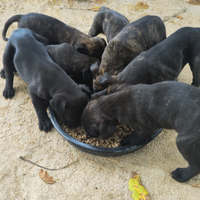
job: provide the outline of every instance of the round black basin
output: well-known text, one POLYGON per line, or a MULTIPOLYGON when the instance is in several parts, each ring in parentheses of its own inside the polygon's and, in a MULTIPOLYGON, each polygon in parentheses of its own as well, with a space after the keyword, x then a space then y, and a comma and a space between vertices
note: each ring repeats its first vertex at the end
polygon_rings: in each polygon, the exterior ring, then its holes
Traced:
POLYGON ((57 121, 53 110, 49 107, 50 118, 52 122, 53 125, 59 133, 60 134, 72 145, 78 149, 91 154, 101 156, 112 157, 119 156, 131 153, 143 147, 151 141, 160 133, 162 129, 157 129, 154 134, 153 134, 147 139, 142 143, 140 145, 128 146, 122 147, 110 148, 98 147, 87 144, 84 143, 79 141, 72 137, 61 128, 57 121))

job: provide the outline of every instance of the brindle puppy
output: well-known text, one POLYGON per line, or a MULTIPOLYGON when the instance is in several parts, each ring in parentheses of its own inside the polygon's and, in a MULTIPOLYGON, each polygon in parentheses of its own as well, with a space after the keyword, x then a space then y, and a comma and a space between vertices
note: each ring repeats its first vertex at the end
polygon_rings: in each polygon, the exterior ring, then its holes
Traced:
POLYGON ((93 85, 94 93, 104 89, 98 81, 99 77, 101 77, 106 71, 113 75, 117 75, 120 72, 140 53, 149 49, 153 46, 162 41, 166 38, 166 34, 165 25, 159 17, 155 16, 144 16, 138 20, 127 25, 112 39, 106 48, 102 56, 102 60, 99 67, 97 63, 91 66, 91 70, 94 76, 93 85))
POLYGON ((147 51, 143 52, 139 55, 120 73, 116 76, 112 76, 108 73, 105 73, 99 80, 99 81, 104 89, 110 84, 123 84, 121 83, 134 84, 143 83, 150 84, 163 81, 170 80, 176 80, 181 71, 188 62, 193 74, 193 80, 192 85, 199 87, 200 85, 200 28, 183 27, 179 29, 171 35, 166 39, 158 44, 147 51))
POLYGON ((88 34, 89 35, 93 37, 99 35, 97 34, 101 33, 105 34, 107 38, 107 42, 110 42, 112 38, 114 38, 129 22, 129 20, 124 16, 116 11, 115 11, 104 6, 102 6, 99 10, 99 11, 95 16, 91 27, 88 34))
POLYGON ((59 65, 69 76, 79 84, 85 84, 89 87, 91 91, 93 91, 92 87, 92 83, 93 77, 91 73, 91 76, 87 76, 87 71, 89 70, 90 66, 96 62, 100 62, 97 58, 88 56, 78 52, 70 45, 66 43, 62 43, 64 44, 54 45, 46 45, 45 47, 47 50, 53 61, 59 65))
POLYGON ((70 44, 78 51, 84 54, 101 59, 102 54, 106 45, 106 43, 104 39, 98 37, 94 37, 94 38, 83 33, 75 28, 71 27, 57 19, 43 14, 37 13, 28 13, 30 14, 22 15, 15 15, 6 21, 2 34, 3 39, 7 42, 6 34, 8 27, 14 22, 18 22, 18 28, 28 28, 33 31, 46 38, 49 40, 50 44, 57 44, 66 43, 70 44))
POLYGON ((40 131, 41 129, 47 132, 51 130, 52 125, 46 111, 46 103, 49 102, 52 108, 58 116, 60 116, 65 124, 70 127, 79 125, 82 112, 89 100, 90 92, 89 88, 84 85, 77 85, 55 62, 54 63, 41 42, 46 39, 37 34, 33 33, 30 29, 21 28, 14 31, 8 41, 3 56, 3 62, 6 78, 6 84, 2 95, 6 98, 12 98, 15 94, 13 86, 13 82, 14 76, 12 72, 16 70, 19 75, 28 85, 28 90, 36 112, 38 117, 40 131))
POLYGON ((172 177, 179 182, 183 182, 187 181, 196 175, 200 173, 200 94, 200 90, 197 88, 187 84, 175 81, 167 81, 150 85, 140 84, 132 86, 131 85, 115 88, 116 85, 111 87, 111 91, 108 91, 109 95, 102 96, 89 102, 83 112, 81 119, 86 132, 91 137, 96 137, 100 136, 105 139, 111 137, 115 132, 117 123, 122 123, 135 129, 125 140, 120 143, 124 146, 131 145, 138 145, 148 138, 159 128, 173 129, 178 132, 176 143, 179 150, 182 155, 187 161, 189 165, 187 168, 178 168, 172 172, 172 177))

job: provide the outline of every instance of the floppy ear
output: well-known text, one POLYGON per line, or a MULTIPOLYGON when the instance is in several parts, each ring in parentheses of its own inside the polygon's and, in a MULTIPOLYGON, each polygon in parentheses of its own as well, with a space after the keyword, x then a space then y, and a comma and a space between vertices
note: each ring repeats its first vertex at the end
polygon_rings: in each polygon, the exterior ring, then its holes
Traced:
POLYGON ((61 97, 55 97, 49 101, 49 103, 51 107, 54 111, 62 112, 63 110, 63 113, 67 105, 67 103, 66 99, 65 99, 61 97))
POLYGON ((93 75, 94 78, 96 74, 99 70, 99 67, 98 62, 96 62, 90 66, 90 69, 93 75))
POLYGON ((84 44, 80 43, 76 44, 73 44, 74 48, 79 52, 83 54, 87 54, 87 49, 86 49, 84 44))
POLYGON ((44 45, 49 45, 50 44, 47 38, 45 38, 38 34, 34 32, 33 31, 33 35, 37 41, 38 41, 44 45))
POLYGON ((105 40, 106 39, 100 38, 104 44, 105 48, 107 45, 107 44, 105 40))
POLYGON ((116 129, 116 125, 114 123, 110 122, 111 123, 107 122, 100 125, 100 136, 104 139, 106 139, 110 137, 115 133, 116 129))
POLYGON ((103 76, 101 76, 98 80, 99 83, 104 86, 108 86, 112 81, 112 75, 111 75, 107 72, 105 72, 103 76))
POLYGON ((84 69, 83 68, 82 73, 84 82, 86 82, 93 79, 93 75, 91 71, 90 67, 88 67, 84 69))
POLYGON ((89 87, 83 84, 79 84, 79 85, 84 93, 86 93, 89 99, 91 99, 91 92, 89 88, 89 87))
POLYGON ((93 94, 91 98, 91 100, 97 99, 101 96, 106 95, 108 94, 108 90, 106 89, 105 89, 101 91, 93 94))

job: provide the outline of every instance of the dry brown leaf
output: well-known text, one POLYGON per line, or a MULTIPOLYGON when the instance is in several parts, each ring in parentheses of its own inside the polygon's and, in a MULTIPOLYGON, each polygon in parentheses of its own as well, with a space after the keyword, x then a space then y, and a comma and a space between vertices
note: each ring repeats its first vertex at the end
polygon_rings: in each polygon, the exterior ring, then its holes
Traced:
POLYGON ((200 5, 200 0, 191 0, 187 2, 188 4, 195 5, 200 5))
POLYGON ((200 188, 200 184, 191 184, 192 187, 200 188))
POLYGON ((41 169, 39 173, 40 178, 46 183, 49 184, 55 183, 55 179, 54 181, 53 177, 49 176, 47 173, 47 171, 46 171, 42 169, 41 169))
POLYGON ((142 2, 138 2, 134 7, 134 10, 137 12, 145 10, 149 8, 148 4, 145 2, 146 3, 142 2))
POLYGON ((175 16, 179 19, 182 20, 183 17, 181 16, 175 16))

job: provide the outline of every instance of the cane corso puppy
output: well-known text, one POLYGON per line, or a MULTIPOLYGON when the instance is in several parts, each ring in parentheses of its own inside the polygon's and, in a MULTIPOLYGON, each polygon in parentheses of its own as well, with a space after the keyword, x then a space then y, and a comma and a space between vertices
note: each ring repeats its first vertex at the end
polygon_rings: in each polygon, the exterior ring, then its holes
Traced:
POLYGON ((102 6, 99 10, 99 11, 95 16, 91 27, 88 34, 89 35, 93 37, 99 35, 97 34, 102 33, 106 35, 107 41, 108 42, 110 42, 112 38, 114 38, 129 22, 129 20, 124 16, 116 11, 115 11, 104 6, 102 6))
POLYGON ((172 177, 179 182, 183 182, 187 181, 196 175, 200 173, 200 94, 200 90, 197 88, 188 84, 175 81, 167 81, 158 83, 150 85, 143 84, 131 85, 116 89, 111 86, 111 90, 109 91, 109 95, 102 96, 89 102, 83 112, 81 119, 86 132, 89 136, 94 137, 100 136, 103 138, 108 138, 114 134, 117 124, 121 123, 134 128, 134 131, 121 142, 122 146, 131 145, 137 145, 143 142, 147 138, 149 138, 158 128, 175 129, 178 133, 176 143, 179 150, 182 155, 187 161, 189 165, 187 168, 178 168, 172 172, 172 177))
POLYGON ((101 38, 97 37, 92 37, 83 33, 75 28, 71 27, 57 19, 43 14, 37 13, 28 13, 30 14, 20 15, 20 14, 12 16, 5 24, 3 31, 2 36, 5 41, 7 41, 6 34, 7 30, 12 23, 14 22, 18 22, 18 28, 28 28, 33 31, 49 40, 50 44, 57 44, 66 43, 70 44, 78 51, 84 54, 101 59, 102 54, 105 48, 106 44, 105 40, 101 38))
POLYGON ((11 98, 14 96, 13 81, 14 76, 12 72, 16 70, 19 75, 28 85, 28 90, 36 112, 38 117, 40 131, 41 129, 47 132, 51 130, 52 125, 46 111, 47 102, 49 102, 52 108, 58 116, 60 116, 65 124, 70 127, 77 126, 80 122, 80 118, 83 110, 89 100, 90 92, 89 88, 84 85, 78 85, 55 63, 54 63, 43 45, 46 39, 37 34, 33 33, 30 29, 20 28, 14 31, 9 39, 4 52, 3 58, 3 62, 6 78, 6 84, 2 95, 6 98, 11 98))
MULTIPOLYGON (((92 64, 96 62, 100 62, 97 58, 93 57, 80 53, 73 48, 73 46, 66 43, 61 43, 63 44, 53 45, 44 45, 53 61, 59 65, 73 80, 79 84, 85 84, 90 88, 92 93, 92 85, 93 77, 91 73, 87 73, 91 65, 92 64), (87 76, 90 75, 89 77, 87 76)), ((3 68, 0 73, 2 78, 5 78, 5 72, 3 68)))
POLYGON ((116 75, 120 72, 140 53, 149 49, 153 46, 162 41, 166 38, 166 30, 164 24, 160 18, 156 16, 144 16, 136 21, 128 24, 113 38, 107 46, 102 56, 102 60, 99 67, 97 63, 92 65, 90 68, 94 76, 93 85, 94 92, 97 92, 103 89, 101 85, 98 81, 99 77, 101 77, 106 71, 112 75, 116 75))
POLYGON ((188 62, 193 74, 193 80, 192 85, 199 87, 200 85, 200 28, 183 27, 179 29, 171 35, 166 39, 145 52, 140 53, 134 60, 125 67, 125 69, 116 76, 112 76, 108 73, 106 73, 99 79, 99 83, 101 83, 103 88, 107 87, 110 84, 123 84, 121 83, 134 84, 143 83, 150 84, 163 81, 170 80, 176 80, 181 71, 188 62))
POLYGON ((81 53, 80 53, 73 48, 73 46, 66 43, 61 43, 63 44, 53 45, 46 45, 45 47, 47 50, 53 61, 59 65, 71 78, 79 84, 86 84, 90 89, 92 92, 92 85, 93 77, 91 73, 87 73, 87 71, 90 71, 90 66, 96 62, 100 62, 97 58, 88 56, 81 53), (87 76, 90 75, 89 77, 87 76))

